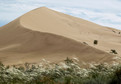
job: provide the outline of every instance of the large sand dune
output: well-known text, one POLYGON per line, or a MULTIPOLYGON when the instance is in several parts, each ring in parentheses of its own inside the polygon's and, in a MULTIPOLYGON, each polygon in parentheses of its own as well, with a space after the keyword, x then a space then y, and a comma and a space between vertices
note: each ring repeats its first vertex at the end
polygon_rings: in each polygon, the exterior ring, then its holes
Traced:
POLYGON ((6 25, 0 28, 0 61, 1 61, 5 64, 19 64, 27 62, 38 62, 42 59, 44 59, 48 60, 52 62, 58 62, 63 60, 67 57, 73 58, 74 57, 78 58, 80 61, 89 62, 93 62, 91 61, 98 62, 110 62, 114 61, 112 59, 114 56, 108 53, 111 50, 109 49, 113 49, 117 50, 118 54, 121 55, 121 35, 118 33, 121 31, 111 28, 104 27, 88 21, 78 18, 74 17, 49 9, 45 7, 43 7, 31 11, 27 13, 13 21, 6 25), (93 41, 98 39, 99 43, 100 44, 94 46, 93 41), (82 42, 85 42, 89 45, 83 44, 84 43, 82 42))

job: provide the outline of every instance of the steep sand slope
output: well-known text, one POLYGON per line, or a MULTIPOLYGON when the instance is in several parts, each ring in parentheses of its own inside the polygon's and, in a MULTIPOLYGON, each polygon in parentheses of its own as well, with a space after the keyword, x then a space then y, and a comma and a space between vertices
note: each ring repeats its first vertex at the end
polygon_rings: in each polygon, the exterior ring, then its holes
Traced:
POLYGON ((25 27, 36 31, 47 32, 48 32, 59 35, 65 36, 72 39, 82 42, 86 42, 90 45, 97 48, 102 50, 105 51, 109 52, 111 48, 112 49, 116 49, 120 56, 121 54, 121 39, 121 34, 119 34, 120 30, 118 30, 111 28, 104 27, 93 23, 82 19, 73 17, 68 15, 51 10, 44 7, 43 8, 39 8, 28 13, 23 16, 22 16, 21 20, 21 24, 25 27), (93 45, 93 41, 96 40, 100 41, 98 42, 100 43, 96 46, 93 45))
MULTIPOLYGON (((67 57, 75 57, 79 59, 80 61, 91 62, 93 61, 98 62, 111 62, 114 56, 105 52, 104 51, 107 50, 107 51, 112 48, 114 48, 118 50, 120 43, 119 39, 120 35, 113 32, 112 31, 111 29, 100 26, 91 22, 89 22, 85 20, 77 18, 54 11, 44 7, 42 7, 29 12, 17 19, 6 25, 1 28, 0 29, 0 61, 1 61, 5 64, 17 64, 27 62, 38 62, 43 58, 53 62, 58 62, 63 60, 67 57), (92 42, 96 39, 99 40, 99 45, 95 46, 94 46, 92 42), (90 45, 96 47, 96 48, 91 47, 87 45, 82 44, 82 42, 86 42, 90 45), (105 50, 103 51, 99 50, 100 49, 105 50)), ((118 31, 120 30, 115 30, 118 31)))

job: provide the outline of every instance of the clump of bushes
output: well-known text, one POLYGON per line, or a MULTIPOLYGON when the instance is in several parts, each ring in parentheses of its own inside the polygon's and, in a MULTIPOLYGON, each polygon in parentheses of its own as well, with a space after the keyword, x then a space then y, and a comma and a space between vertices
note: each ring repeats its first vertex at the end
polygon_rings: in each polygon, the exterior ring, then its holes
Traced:
POLYGON ((113 49, 112 48, 110 53, 117 54, 118 54, 116 50, 113 49))
POLYGON ((11 67, 4 66, 1 62, 0 67, 0 84, 121 84, 121 66, 120 64, 113 66, 115 65, 110 66, 107 64, 92 65, 88 68, 81 68, 79 64, 75 61, 71 59, 67 58, 65 61, 58 64, 50 64, 46 62, 46 61, 39 64, 31 64, 31 65, 27 63, 23 66, 9 66, 11 67))
POLYGON ((94 40, 94 45, 97 45, 98 44, 98 40, 94 40))

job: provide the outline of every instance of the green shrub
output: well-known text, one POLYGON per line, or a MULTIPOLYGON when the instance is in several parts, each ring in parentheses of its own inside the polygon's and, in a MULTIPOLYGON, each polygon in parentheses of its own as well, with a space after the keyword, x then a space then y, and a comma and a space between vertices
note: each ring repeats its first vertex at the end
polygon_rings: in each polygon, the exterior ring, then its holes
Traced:
POLYGON ((105 64, 94 65, 93 67, 87 68, 81 68, 79 64, 75 62, 71 59, 67 58, 63 63, 57 64, 47 64, 47 62, 44 63, 46 64, 42 64, 36 65, 38 64, 33 64, 31 65, 27 63, 23 66, 11 66, 13 67, 4 66, 1 62, 0 65, 0 84, 121 84, 120 79, 121 81, 121 65, 109 66, 105 64))
POLYGON ((94 40, 94 45, 97 45, 98 44, 98 40, 94 40))
POLYGON ((116 50, 113 49, 112 48, 110 53, 117 54, 118 54, 116 50))

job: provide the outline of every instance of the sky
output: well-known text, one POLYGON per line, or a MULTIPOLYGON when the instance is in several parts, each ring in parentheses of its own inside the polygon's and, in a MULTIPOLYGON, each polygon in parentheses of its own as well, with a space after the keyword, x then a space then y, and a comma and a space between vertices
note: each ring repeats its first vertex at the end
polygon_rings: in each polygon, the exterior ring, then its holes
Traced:
POLYGON ((46 7, 56 10, 60 12, 61 12, 77 17, 79 17, 86 20, 91 21, 98 24, 105 26, 116 28, 121 30, 121 0, 0 0, 0 26, 2 26, 8 23, 22 15, 36 8, 45 6, 46 7))

